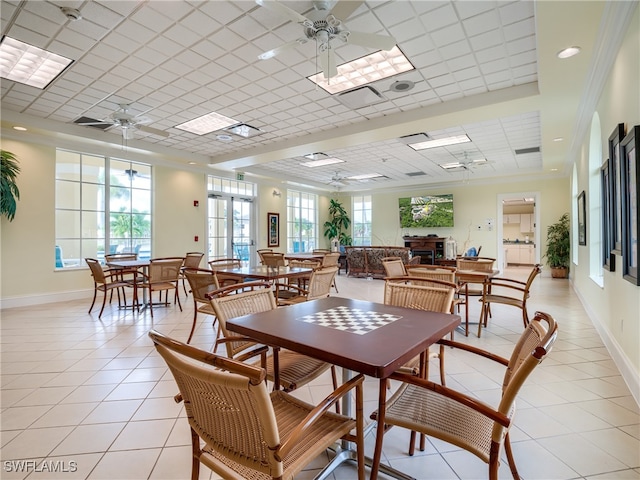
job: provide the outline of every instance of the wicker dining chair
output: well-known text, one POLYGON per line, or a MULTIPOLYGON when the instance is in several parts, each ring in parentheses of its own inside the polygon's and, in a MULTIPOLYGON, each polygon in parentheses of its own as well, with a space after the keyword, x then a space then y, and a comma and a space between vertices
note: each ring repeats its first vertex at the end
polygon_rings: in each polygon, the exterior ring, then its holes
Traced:
POLYGON ((264 249, 259 249, 258 248, 257 253, 260 259, 261 264, 264 264, 263 255, 265 253, 269 253, 273 252, 273 249, 271 248, 266 248, 264 249))
POLYGON ((275 267, 286 266, 286 261, 284 257, 284 253, 278 252, 263 252, 262 255, 262 260, 264 265, 269 266, 275 267))
MULTIPOLYGON (((278 298, 277 303, 282 306, 285 305, 291 305, 321 298, 329 297, 331 288, 338 270, 338 266, 323 268, 312 271, 307 290, 295 285, 287 285, 286 291, 294 295, 288 295, 283 298, 278 298)), ((282 286, 279 290, 283 290, 282 286)))
MULTIPOLYGON (((218 320, 221 336, 216 341, 214 350, 223 345, 229 358, 246 360, 252 356, 254 351, 258 346, 255 341, 228 331, 226 325, 227 320, 248 314, 268 311, 278 308, 274 294, 269 283, 265 282, 247 282, 223 287, 207 295, 218 320)), ((291 391, 313 380, 330 369, 334 387, 337 388, 337 377, 334 365, 285 349, 280 350, 274 349, 273 354, 267 357, 265 366, 268 380, 273 382, 275 390, 281 387, 286 391, 291 391), (278 370, 274 369, 274 355, 278 355, 278 370)))
POLYGON ((191 480, 199 480, 201 462, 219 477, 227 479, 291 479, 340 439, 356 443, 358 480, 365 479, 364 460, 363 375, 359 374, 340 387, 316 406, 304 402, 281 390, 267 391, 265 370, 195 348, 172 339, 152 329, 149 334, 160 356, 164 359, 173 375, 180 392, 175 398, 176 402, 183 401, 191 433, 192 447, 191 480), (355 389, 355 419, 333 413, 328 410, 355 389))
POLYGON ((168 305, 168 294, 169 290, 174 290, 174 304, 177 302, 181 312, 182 308, 179 298, 178 290, 180 271, 184 261, 184 257, 151 258, 148 269, 148 274, 140 273, 138 275, 141 280, 136 281, 134 285, 134 294, 135 302, 139 307, 137 290, 141 288, 149 290, 149 307, 153 319, 153 292, 159 292, 161 304, 162 302, 162 291, 166 292, 164 305, 168 305))
MULTIPOLYGON (((501 397, 497 406, 491 405, 469 394, 414 376, 399 372, 393 373, 390 378, 403 383, 385 404, 385 426, 399 426, 442 440, 472 453, 489 465, 488 479, 497 480, 501 451, 503 447, 514 479, 520 479, 517 470, 510 442, 509 431, 514 419, 516 397, 530 374, 549 355, 557 336, 557 324, 551 315, 538 311, 518 340, 509 359, 471 345, 454 342, 443 339, 438 342, 442 345, 463 350, 473 355, 477 362, 490 361, 505 367, 501 397)), ((370 416, 377 419, 377 411, 370 416)))
POLYGON ((394 277, 407 276, 407 270, 404 263, 400 257, 385 257, 381 260, 385 273, 385 277, 394 277))
MULTIPOLYGON (((108 264, 112 261, 133 261, 138 260, 138 254, 133 252, 131 253, 122 253, 104 254, 105 263, 108 264)), ((127 282, 132 286, 139 268, 118 268, 120 275, 120 279, 127 282)), ((124 294, 124 288, 121 288, 115 291, 119 295, 121 291, 124 294)), ((112 300, 113 290, 110 291, 110 301, 112 300)))
POLYGON ((189 284, 193 298, 194 308, 194 314, 192 327, 186 343, 189 344, 195 331, 198 313, 213 316, 214 318, 212 326, 216 331, 216 341, 219 336, 221 330, 217 326, 217 318, 208 298, 206 296, 207 293, 217 290, 220 286, 215 271, 211 270, 196 268, 185 268, 183 273, 189 284))
MULTIPOLYGON (((222 258, 220 259, 210 260, 208 263, 211 270, 218 272, 223 269, 233 269, 242 267, 242 263, 240 259, 234 258, 222 258)), ((232 284, 238 283, 238 280, 234 277, 227 276, 222 273, 217 273, 217 276, 220 287, 226 286, 232 284)))
POLYGON ((186 278, 184 275, 184 270, 187 268, 199 268, 201 260, 204 256, 204 252, 187 252, 184 258, 183 266, 180 271, 180 278, 182 282, 183 288, 187 297, 188 293, 186 286, 186 278))
POLYGON ((541 272, 541 264, 536 264, 531 271, 526 282, 503 277, 495 277, 488 279, 482 298, 482 311, 483 315, 478 327, 478 337, 480 337, 482 328, 487 326, 488 318, 491 314, 490 307, 492 303, 508 305, 516 307, 521 309, 525 329, 529 322, 527 307, 527 301, 530 295, 530 291, 532 284, 535 279, 541 272))
MULTIPOLYGON (((321 267, 323 268, 338 267, 338 273, 339 269, 340 252, 329 252, 324 255, 322 261, 321 267)), ((339 293, 336 285, 335 276, 334 277, 331 286, 335 289, 336 293, 339 293)))
MULTIPOLYGON (((321 265, 321 261, 317 260, 299 260, 293 259, 289 261, 288 267, 293 268, 305 268, 313 270, 319 269, 321 265)), ((311 277, 311 272, 309 274, 301 277, 297 277, 288 279, 288 285, 294 284, 303 289, 307 288, 309 281, 311 277)))
MULTIPOLYGON (((122 288, 124 296, 124 287, 131 286, 128 282, 122 278, 120 270, 116 269, 104 269, 97 259, 89 258, 85 258, 85 261, 89 267, 94 283, 94 293, 91 305, 88 313, 90 313, 94 306, 98 291, 103 292, 103 302, 97 318, 101 318, 106 303, 107 293, 116 290, 118 295, 119 306, 121 305, 120 294, 119 292, 122 288)), ((126 305, 126 296, 123 300, 126 305)))

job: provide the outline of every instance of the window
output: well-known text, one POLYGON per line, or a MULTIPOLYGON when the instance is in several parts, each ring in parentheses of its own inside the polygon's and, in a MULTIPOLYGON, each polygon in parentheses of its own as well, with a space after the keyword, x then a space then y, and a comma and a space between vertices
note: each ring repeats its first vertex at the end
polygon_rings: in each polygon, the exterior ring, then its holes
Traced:
POLYGON ((318 202, 317 195, 301 192, 289 190, 287 193, 287 251, 292 253, 312 251, 317 245, 318 240, 317 215, 317 206, 318 202))
POLYGON ((371 231, 372 207, 371 195, 365 195, 363 196, 352 196, 352 211, 353 213, 352 228, 353 233, 352 238, 352 244, 355 246, 371 246, 371 231))
POLYGON ((95 155, 57 149, 56 157, 55 242, 55 269, 84 266, 84 257, 92 257, 103 261, 105 253, 136 252, 143 258, 150 256, 151 234, 151 166, 95 155))

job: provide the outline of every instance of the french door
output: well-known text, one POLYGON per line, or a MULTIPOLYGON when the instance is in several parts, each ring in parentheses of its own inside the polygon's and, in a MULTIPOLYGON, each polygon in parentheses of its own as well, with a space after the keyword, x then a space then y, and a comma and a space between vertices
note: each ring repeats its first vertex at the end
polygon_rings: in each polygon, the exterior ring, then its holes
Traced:
POLYGON ((208 260, 227 258, 239 258, 244 266, 251 265, 255 256, 254 225, 254 203, 252 199, 216 194, 209 194, 208 203, 208 260))

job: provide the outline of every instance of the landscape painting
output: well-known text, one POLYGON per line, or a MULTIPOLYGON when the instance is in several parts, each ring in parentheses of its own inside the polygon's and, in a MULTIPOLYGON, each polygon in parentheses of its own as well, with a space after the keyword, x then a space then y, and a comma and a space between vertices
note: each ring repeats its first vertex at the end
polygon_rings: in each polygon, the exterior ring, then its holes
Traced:
POLYGON ((454 219, 453 194, 445 194, 443 195, 429 195, 413 197, 399 198, 399 204, 400 224, 401 228, 415 228, 454 227, 454 219))

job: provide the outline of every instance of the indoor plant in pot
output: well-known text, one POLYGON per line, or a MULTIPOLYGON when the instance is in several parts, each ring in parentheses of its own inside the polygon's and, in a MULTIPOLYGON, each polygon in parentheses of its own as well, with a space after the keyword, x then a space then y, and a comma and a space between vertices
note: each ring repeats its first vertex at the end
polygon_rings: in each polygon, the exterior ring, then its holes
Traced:
POLYGON ((16 180, 20 170, 17 159, 13 153, 4 150, 0 150, 0 158, 1 162, 0 169, 0 215, 6 215, 10 222, 14 219, 17 207, 16 201, 19 200, 20 195, 16 180))
POLYGON ((567 278, 570 264, 570 242, 569 215, 565 212, 557 222, 548 226, 547 233, 546 250, 544 255, 551 270, 552 278, 567 278))
POLYGON ((342 231, 343 229, 348 230, 351 223, 350 219, 346 211, 340 202, 334 199, 330 199, 329 211, 330 219, 324 223, 324 236, 330 240, 337 239, 342 246, 351 245, 352 240, 348 233, 342 231))

